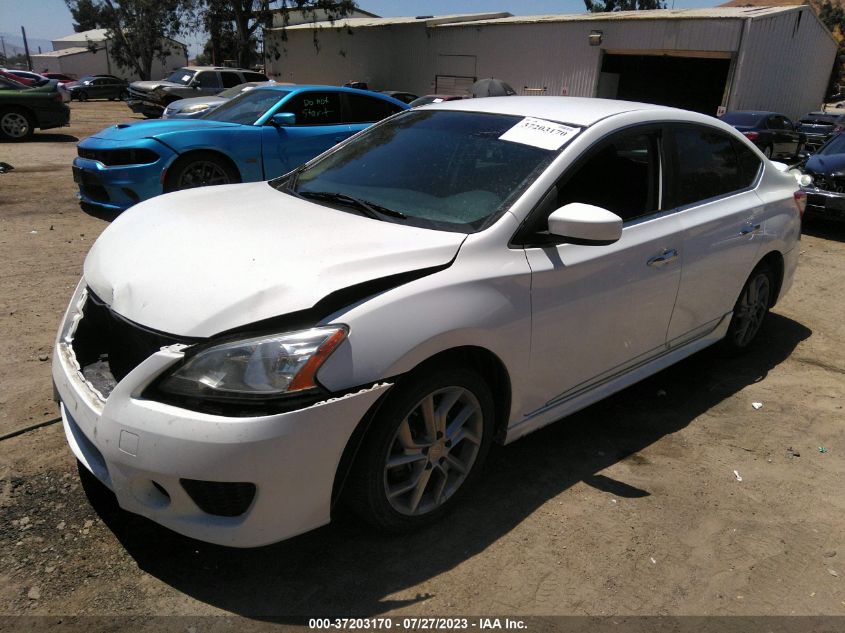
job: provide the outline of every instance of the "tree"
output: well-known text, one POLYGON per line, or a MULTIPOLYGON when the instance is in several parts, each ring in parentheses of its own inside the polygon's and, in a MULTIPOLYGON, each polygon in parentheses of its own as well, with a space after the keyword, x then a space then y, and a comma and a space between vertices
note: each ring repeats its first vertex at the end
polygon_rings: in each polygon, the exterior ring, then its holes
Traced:
POLYGON ((355 0, 200 0, 204 3, 200 11, 200 21, 210 37, 209 51, 219 64, 219 52, 222 47, 222 42, 230 31, 233 37, 238 67, 248 68, 258 60, 257 49, 258 29, 273 27, 273 17, 275 13, 281 16, 281 23, 284 28, 288 25, 291 11, 302 11, 306 19, 316 21, 318 15, 324 12, 329 20, 339 19, 348 15, 356 6, 355 0))
POLYGON ((153 59, 159 58, 163 63, 170 54, 171 44, 166 40, 176 38, 187 30, 190 14, 197 0, 65 0, 73 15, 84 6, 91 3, 101 29, 106 28, 109 41, 109 53, 118 65, 139 75, 142 80, 150 79, 153 59))
POLYGON ((843 67, 842 61, 845 57, 845 9, 838 3, 834 4, 829 0, 824 0, 818 8, 818 16, 831 32, 838 45, 838 49, 828 85, 827 96, 834 98, 841 98, 842 84, 841 78, 843 67))
POLYGON ((624 11, 643 10, 665 9, 666 5, 664 1, 660 0, 584 0, 585 5, 587 10, 594 13, 624 11))
POLYGON ((73 27, 75 32, 81 32, 104 27, 101 7, 94 4, 93 0, 79 0, 74 3, 67 3, 72 15, 74 22, 73 27))

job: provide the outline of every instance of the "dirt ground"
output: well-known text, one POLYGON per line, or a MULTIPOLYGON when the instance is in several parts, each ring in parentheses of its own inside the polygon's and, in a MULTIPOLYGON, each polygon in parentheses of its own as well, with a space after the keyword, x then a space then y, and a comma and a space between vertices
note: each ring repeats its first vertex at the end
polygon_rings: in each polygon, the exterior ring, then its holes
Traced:
MULTIPOLYGON (((60 425, 55 423, 0 442, 0 614, 70 615, 239 614, 247 617, 398 614, 627 615, 845 615, 845 440, 843 406, 845 391, 845 227, 812 222, 805 232, 796 284, 770 317, 760 345, 750 354, 730 362, 704 352, 562 422, 494 452, 477 493, 445 521, 411 536, 389 537, 372 533, 348 517, 296 539, 256 550, 231 550, 192 541, 118 509, 100 488, 83 489, 60 425)), ((70 168, 77 140, 132 115, 122 103, 73 103, 72 127, 37 133, 32 143, 0 145, 0 159, 16 167, 0 178, 0 433, 56 418, 48 360, 57 327, 90 245, 109 222, 79 209, 70 168)))

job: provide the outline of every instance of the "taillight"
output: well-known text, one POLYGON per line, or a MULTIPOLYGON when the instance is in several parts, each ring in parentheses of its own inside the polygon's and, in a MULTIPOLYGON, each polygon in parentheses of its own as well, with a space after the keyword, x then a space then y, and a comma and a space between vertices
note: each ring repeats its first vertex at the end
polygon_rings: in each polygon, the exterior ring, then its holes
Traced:
POLYGON ((843 127, 842 125, 837 125, 833 128, 832 132, 834 133, 838 133, 842 132, 844 128, 843 127))
POLYGON ((749 131, 743 133, 748 139, 752 141, 756 140, 759 136, 759 132, 749 131))
POLYGON ((51 95, 52 100, 58 103, 62 103, 63 102, 63 98, 61 94, 57 92, 51 95))
POLYGON ((801 218, 803 218, 806 206, 807 200, 807 195, 803 190, 799 190, 794 193, 794 200, 797 207, 799 211, 801 218))

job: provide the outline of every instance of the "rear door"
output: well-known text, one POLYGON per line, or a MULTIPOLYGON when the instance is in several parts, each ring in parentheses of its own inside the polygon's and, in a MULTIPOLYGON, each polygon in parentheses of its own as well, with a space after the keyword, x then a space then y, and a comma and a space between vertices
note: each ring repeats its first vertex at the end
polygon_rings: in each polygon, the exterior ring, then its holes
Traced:
POLYGON ((194 78, 192 84, 196 89, 196 96, 208 95, 212 95, 216 94, 222 90, 217 71, 200 71, 194 78))
POLYGON ((265 178, 269 179, 288 172, 338 143, 352 134, 351 127, 342 121, 342 106, 339 91, 317 91, 299 92, 292 95, 277 108, 276 113, 288 112, 294 114, 296 118, 293 126, 278 127, 268 124, 263 127, 262 154, 264 160, 265 178))
POLYGON ((668 203, 675 207, 683 229, 684 264, 680 287, 667 337, 669 346, 677 346, 709 332, 730 312, 757 258, 762 224, 762 205, 754 190, 761 170, 761 160, 742 143, 720 130, 695 124, 677 124, 670 127, 667 141, 670 169, 667 189, 668 203))

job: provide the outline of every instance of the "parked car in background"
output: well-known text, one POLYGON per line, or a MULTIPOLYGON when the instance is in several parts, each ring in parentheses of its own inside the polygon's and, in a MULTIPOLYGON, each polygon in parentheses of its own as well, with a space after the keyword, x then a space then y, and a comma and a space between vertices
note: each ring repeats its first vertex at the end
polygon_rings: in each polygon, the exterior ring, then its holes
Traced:
POLYGON ((429 95, 425 95, 417 98, 409 103, 410 108, 416 107, 433 103, 438 103, 463 99, 465 97, 454 95, 446 95, 433 94, 429 95))
POLYGON ((801 117, 796 128, 804 136, 803 150, 808 153, 814 153, 834 135, 839 133, 845 129, 845 114, 841 114, 822 112, 811 112, 801 117))
POLYGON ((0 139, 11 141, 21 141, 30 138, 36 129, 49 129, 70 124, 70 110, 65 104, 55 80, 46 80, 41 86, 27 86, 0 76, 0 139))
POLYGON ((196 119, 131 122, 109 127, 80 142, 72 170, 83 202, 114 210, 122 210, 138 202, 166 192, 208 185, 265 180, 289 171, 378 120, 407 108, 406 104, 376 93, 326 86, 285 86, 270 84, 243 93, 196 119))
POLYGON ((60 85, 64 83, 68 83, 77 81, 78 77, 59 73, 46 72, 41 75, 50 79, 54 79, 58 81, 60 85))
POLYGON ((825 144, 804 162, 800 168, 804 175, 801 182, 802 188, 807 196, 807 212, 810 216, 815 215, 830 219, 845 220, 845 134, 836 134, 825 144))
POLYGON ((386 90, 382 90, 381 93, 384 94, 408 104, 415 100, 419 98, 417 95, 407 92, 386 90))
MULTIPOLYGON (((582 98, 513 96, 434 105, 393 116, 276 181, 181 192, 145 202, 111 223, 94 243, 54 343, 53 377, 69 447, 85 469, 114 492, 121 507, 190 537, 229 546, 253 547, 291 537, 328 523, 340 503, 377 528, 393 532, 417 529, 443 517, 478 480, 492 442, 509 443, 717 343, 730 354, 751 348, 771 307, 790 289, 799 256, 801 200, 794 177, 781 171, 735 130, 705 115, 646 104, 582 98)), ((475 530, 471 512, 444 530, 475 530)), ((271 90, 264 87, 238 97, 246 102, 271 90)))
POLYGON ((86 76, 75 82, 67 84, 66 88, 70 94, 72 99, 82 101, 86 101, 90 99, 126 100, 129 95, 127 81, 113 76, 97 75, 86 76))
POLYGON ((273 85, 295 85, 293 84, 277 84, 271 80, 266 82, 248 82, 225 90, 215 95, 180 99, 172 102, 165 109, 162 115, 162 119, 179 118, 196 118, 234 97, 244 92, 260 86, 273 85))
POLYGON ((28 86, 32 86, 37 83, 41 83, 33 79, 17 75, 5 69, 0 69, 0 77, 16 82, 22 85, 28 86))
POLYGON ((136 81, 129 86, 129 97, 127 104, 133 112, 141 113, 149 118, 156 118, 161 116, 164 110, 170 103, 183 98, 216 95, 225 89, 249 82, 264 82, 270 80, 264 74, 244 69, 206 66, 180 68, 175 71, 165 80, 153 81, 136 81))
POLYGON ((727 112, 719 118, 726 123, 733 126, 751 141, 769 158, 783 158, 792 159, 797 157, 802 148, 803 138, 790 119, 780 113, 757 111, 744 111, 738 110, 727 112))
POLYGON ((39 83, 46 78, 42 75, 38 73, 31 71, 16 69, 4 69, 9 73, 21 79, 29 80, 35 84, 39 83))

